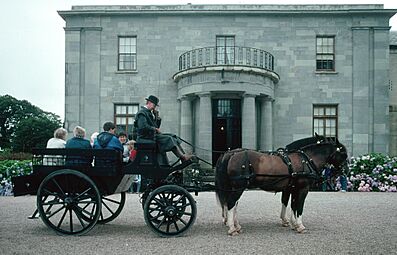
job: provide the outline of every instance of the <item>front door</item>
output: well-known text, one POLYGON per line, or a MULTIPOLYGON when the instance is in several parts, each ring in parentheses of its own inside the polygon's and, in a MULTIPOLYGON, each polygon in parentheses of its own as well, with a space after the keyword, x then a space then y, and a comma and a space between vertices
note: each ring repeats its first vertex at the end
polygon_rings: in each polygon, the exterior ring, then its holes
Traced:
POLYGON ((212 128, 213 132, 212 137, 213 154, 212 157, 213 165, 215 165, 217 160, 221 154, 225 151, 237 148, 241 148, 241 101, 238 99, 213 99, 212 122, 212 128))

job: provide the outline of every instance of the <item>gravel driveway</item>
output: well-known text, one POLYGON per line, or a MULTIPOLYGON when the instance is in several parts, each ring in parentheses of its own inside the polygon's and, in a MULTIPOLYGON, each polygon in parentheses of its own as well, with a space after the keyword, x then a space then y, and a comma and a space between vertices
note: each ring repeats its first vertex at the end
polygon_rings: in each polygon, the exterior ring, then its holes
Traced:
POLYGON ((244 193, 240 201, 238 213, 240 222, 243 228, 243 233, 233 237, 227 236, 227 228, 221 224, 221 211, 216 202, 214 192, 203 192, 196 197, 198 214, 195 224, 183 237, 173 238, 158 238, 145 224, 142 210, 137 194, 128 194, 125 208, 118 218, 108 224, 95 226, 87 235, 78 237, 58 236, 39 219, 33 220, 26 219, 35 209, 35 196, 13 197, 0 197, 0 254, 159 254, 326 254, 397 254, 397 193, 333 193, 313 192, 309 193, 304 209, 303 222, 307 229, 306 233, 298 234, 288 228, 282 228, 279 218, 280 208, 280 194, 274 194, 261 191, 249 191, 244 193))

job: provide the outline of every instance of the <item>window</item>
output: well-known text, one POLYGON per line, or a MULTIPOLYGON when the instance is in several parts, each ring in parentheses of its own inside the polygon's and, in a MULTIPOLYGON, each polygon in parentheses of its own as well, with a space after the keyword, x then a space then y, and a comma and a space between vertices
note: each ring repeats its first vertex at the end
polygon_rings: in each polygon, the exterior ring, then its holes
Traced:
POLYGON ((216 48, 217 64, 234 64, 235 52, 235 37, 233 36, 216 36, 216 48))
POLYGON ((136 104, 116 104, 114 110, 115 108, 115 112, 114 116, 115 120, 115 124, 117 128, 117 132, 124 132, 128 135, 132 135, 133 130, 133 126, 135 118, 135 115, 138 111, 138 105, 136 104))
POLYGON ((333 36, 317 36, 316 41, 316 69, 319 71, 335 71, 335 37, 333 36))
POLYGON ((313 105, 313 134, 316 133, 320 135, 322 135, 330 137, 337 137, 337 130, 338 112, 337 105, 313 105))
POLYGON ((124 37, 119 37, 118 59, 118 70, 121 71, 135 71, 137 68, 136 63, 137 65, 136 52, 136 37, 126 37, 122 36, 124 37))

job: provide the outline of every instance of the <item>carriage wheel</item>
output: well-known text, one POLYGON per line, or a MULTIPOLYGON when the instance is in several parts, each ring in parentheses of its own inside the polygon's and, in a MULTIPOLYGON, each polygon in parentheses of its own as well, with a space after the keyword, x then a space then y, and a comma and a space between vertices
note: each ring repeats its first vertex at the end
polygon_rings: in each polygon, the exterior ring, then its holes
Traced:
POLYGON ((115 194, 106 196, 102 195, 102 208, 98 222, 100 224, 104 224, 109 222, 115 219, 121 212, 125 204, 126 197, 126 193, 122 191, 122 193, 115 194))
POLYGON ((101 196, 98 189, 93 181, 86 175, 80 172, 73 170, 59 170, 52 173, 45 178, 40 185, 37 194, 37 208, 41 218, 45 224, 59 234, 70 235, 81 235, 86 233, 92 229, 98 220, 101 212, 101 196))
POLYGON ((176 236, 181 234, 188 230, 194 223, 196 216, 196 203, 192 196, 182 187, 175 185, 166 185, 156 189, 152 192, 150 194, 146 200, 144 208, 144 215, 146 223, 151 229, 153 231, 161 236, 176 236))

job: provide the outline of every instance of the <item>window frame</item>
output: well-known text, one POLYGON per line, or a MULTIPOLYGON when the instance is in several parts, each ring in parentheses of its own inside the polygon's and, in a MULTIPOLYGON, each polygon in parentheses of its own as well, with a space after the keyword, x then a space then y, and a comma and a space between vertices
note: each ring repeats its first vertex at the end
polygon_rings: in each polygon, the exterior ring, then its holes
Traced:
POLYGON ((133 126, 135 119, 135 117, 138 110, 139 112, 139 104, 137 103, 115 103, 114 106, 114 120, 115 126, 116 126, 118 130, 120 125, 121 127, 121 124, 118 124, 117 119, 118 118, 125 118, 126 122, 127 123, 122 125, 126 127, 124 131, 127 135, 128 138, 131 134, 132 135, 133 130, 133 126), (121 113, 117 113, 117 107, 119 107, 120 106, 125 106, 126 108, 126 112, 125 114, 121 113), (136 107, 137 111, 132 113, 130 113, 128 112, 128 108, 129 106, 136 107), (134 119, 133 120, 131 124, 130 124, 128 120, 130 118, 134 119), (132 126, 132 130, 128 130, 128 126, 130 125, 132 126))
MULTIPOLYGON (((335 52, 336 46, 335 48, 336 42, 336 36, 334 35, 316 35, 315 44, 315 51, 316 55, 315 59, 316 63, 316 71, 319 72, 335 72, 336 70, 335 52), (327 53, 321 52, 321 54, 318 50, 319 45, 317 43, 319 38, 324 39, 332 38, 333 40, 332 49, 332 53, 327 53), (318 68, 318 63, 319 59, 317 58, 320 56, 332 56, 332 69, 326 68, 318 68)), ((323 43, 322 46, 324 45, 323 43)))
POLYGON ((234 65, 236 56, 235 51, 236 44, 235 39, 235 35, 216 35, 215 43, 216 55, 215 53, 216 59, 216 64, 221 65, 234 65), (224 41, 224 45, 218 45, 218 39, 223 37, 224 41), (228 46, 227 43, 228 39, 233 39, 233 46, 228 46), (223 58, 221 63, 219 56, 219 55, 224 57, 223 58), (227 56, 231 56, 232 60, 227 58, 227 56), (222 52, 218 52, 218 50, 222 50, 221 49, 225 50, 222 52), (229 52, 228 53, 228 49, 233 49, 229 52))
MULTIPOLYGON (((135 35, 125 35, 121 36, 118 36, 118 46, 117 59, 118 57, 117 66, 117 70, 121 72, 136 71, 137 71, 137 36, 135 35), (120 41, 122 38, 130 38, 135 40, 135 54, 134 52, 126 53, 121 53, 120 50, 121 46, 120 41), (129 55, 134 56, 134 61, 132 61, 131 69, 129 69, 125 68, 121 69, 121 56, 124 55, 128 56, 129 55)), ((134 44, 132 44, 128 46, 132 46, 134 44)))
POLYGON ((312 133, 314 136, 316 132, 317 133, 315 129, 315 121, 316 119, 322 121, 322 126, 321 126, 323 133, 322 133, 318 135, 323 135, 327 137, 334 137, 338 138, 338 123, 339 115, 338 111, 339 109, 338 104, 313 104, 312 108, 312 133), (334 128, 332 127, 328 127, 327 124, 327 120, 335 120, 335 128, 334 126, 335 135, 331 135, 327 134, 327 128, 334 128), (333 108, 335 111, 335 115, 327 115, 327 108, 333 108), (318 108, 322 108, 322 115, 315 115, 315 109, 318 108))

